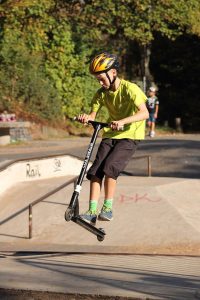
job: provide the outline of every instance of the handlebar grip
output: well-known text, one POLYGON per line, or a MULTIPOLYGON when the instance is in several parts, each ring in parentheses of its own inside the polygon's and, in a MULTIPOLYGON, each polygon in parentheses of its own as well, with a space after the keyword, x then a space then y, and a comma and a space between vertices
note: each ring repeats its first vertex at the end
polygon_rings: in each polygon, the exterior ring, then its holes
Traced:
MULTIPOLYGON (((118 131, 123 131, 124 129, 124 125, 123 125, 119 127, 118 131)), ((111 128, 111 123, 109 123, 108 126, 109 127, 111 128)))

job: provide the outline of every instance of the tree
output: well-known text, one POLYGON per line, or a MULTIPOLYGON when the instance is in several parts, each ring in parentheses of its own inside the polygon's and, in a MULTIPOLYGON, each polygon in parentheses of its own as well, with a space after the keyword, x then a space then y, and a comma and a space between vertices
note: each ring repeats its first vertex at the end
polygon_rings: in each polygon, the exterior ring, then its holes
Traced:
MULTIPOLYGON (((31 62, 35 59, 40 58, 41 63, 38 69, 38 79, 42 74, 46 81, 41 81, 44 85, 44 91, 54 91, 54 104, 51 109, 54 111, 55 103, 62 104, 62 112, 60 109, 60 118, 62 119, 63 115, 72 116, 84 109, 88 108, 88 94, 86 91, 86 85, 91 91, 92 79, 87 72, 86 55, 79 50, 75 49, 75 44, 72 38, 72 31, 71 26, 67 18, 63 17, 59 10, 57 9, 56 2, 51 0, 42 0, 40 3, 32 1, 6 1, 1 8, 1 25, 2 29, 1 44, 5 55, 1 63, 4 64, 6 59, 10 72, 9 76, 14 76, 13 83, 16 87, 16 82, 22 81, 22 76, 11 74, 13 69, 13 65, 24 65, 23 72, 25 74, 25 65, 30 71, 32 65, 32 72, 36 72, 36 68, 31 62), (28 66, 28 61, 25 57, 28 52, 32 59, 28 66), (9 58, 11 51, 17 46, 15 53, 9 58), (20 52, 25 60, 20 62, 20 52), (7 45, 7 50, 5 51, 5 45, 7 45), (47 88, 46 82, 50 87, 47 88), (19 40, 22 47, 19 46, 19 40)), ((27 76, 26 84, 27 88, 24 87, 24 96, 27 100, 27 89, 32 96, 26 103, 34 107, 33 98, 33 80, 34 76, 27 76)), ((51 96, 46 93, 47 99, 42 101, 51 104, 51 96)), ((38 113, 44 114, 44 109, 38 105, 38 113)), ((10 97, 14 100, 19 100, 19 94, 15 92, 15 97, 10 97)), ((20 96, 22 99, 22 90, 20 96)), ((47 111, 45 115, 47 119, 47 111)), ((19 72, 20 67, 17 67, 19 72)))
MULTIPOLYGON (((43 53, 38 51, 40 42, 38 36, 40 35, 36 35, 31 39, 31 33, 26 29, 30 27, 30 20, 27 16, 30 3, 28 1, 24 4, 13 1, 7 1, 1 10, 3 22, 1 22, 2 30, 0 45, 0 93, 2 106, 6 107, 12 110, 20 109, 23 105, 23 110, 27 110, 31 114, 35 114, 40 119, 45 119, 57 122, 60 117, 62 107, 52 82, 45 70, 45 63, 43 53), (37 50, 33 49, 33 42, 36 38, 38 43, 34 43, 37 50)), ((38 11, 40 11, 41 7, 38 7, 38 11)))
POLYGON ((3 42, 0 46, 0 62, 1 66, 0 71, 0 92, 2 108, 6 108, 10 110, 15 110, 21 106, 23 106, 23 110, 26 110, 33 114, 36 114, 40 119, 57 120, 59 119, 62 107, 56 95, 56 91, 51 82, 44 72, 44 61, 41 55, 34 53, 30 53, 22 39, 18 40, 15 35, 6 34, 4 37, 3 42))
POLYGON ((178 1, 174 0, 146 0, 142 1, 134 0, 109 0, 105 2, 98 0, 75 0, 69 1, 55 0, 27 1, 6 0, 1 2, 0 11, 0 71, 2 75, 0 89, 1 101, 22 101, 36 110, 46 118, 43 113, 45 109, 39 103, 36 86, 40 86, 40 93, 45 94, 42 101, 47 107, 52 120, 55 113, 50 114, 50 110, 56 108, 58 118, 62 119, 63 115, 72 117, 81 111, 88 111, 91 98, 98 85, 89 74, 88 67, 91 57, 98 52, 107 50, 120 55, 122 75, 132 80, 140 79, 145 75, 151 81, 153 80, 151 64, 152 56, 151 49, 155 39, 164 37, 172 42, 182 35, 200 35, 199 17, 200 3, 196 0, 187 1, 183 0, 178 1))
POLYGON ((88 37, 88 40, 97 45, 97 50, 104 49, 113 50, 123 56, 123 55, 127 53, 127 46, 130 41, 137 41, 140 50, 141 58, 141 75, 147 75, 151 82, 152 78, 149 68, 149 60, 151 53, 151 44, 154 39, 154 35, 158 33, 172 40, 186 32, 193 33, 200 35, 200 28, 198 24, 200 7, 200 4, 198 0, 187 1, 183 0, 178 1, 174 0, 163 1, 153 0, 146 0, 142 1, 134 0, 112 0, 106 1, 106 3, 99 0, 93 0, 89 1, 73 1, 74 5, 74 13, 87 33, 88 37))

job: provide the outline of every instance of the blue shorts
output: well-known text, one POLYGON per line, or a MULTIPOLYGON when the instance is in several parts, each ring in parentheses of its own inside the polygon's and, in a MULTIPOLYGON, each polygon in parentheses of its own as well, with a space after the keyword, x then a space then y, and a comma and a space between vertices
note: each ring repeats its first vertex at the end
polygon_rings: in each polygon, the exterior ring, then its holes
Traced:
POLYGON ((155 113, 149 113, 149 117, 148 122, 156 122, 156 118, 154 116, 155 113))

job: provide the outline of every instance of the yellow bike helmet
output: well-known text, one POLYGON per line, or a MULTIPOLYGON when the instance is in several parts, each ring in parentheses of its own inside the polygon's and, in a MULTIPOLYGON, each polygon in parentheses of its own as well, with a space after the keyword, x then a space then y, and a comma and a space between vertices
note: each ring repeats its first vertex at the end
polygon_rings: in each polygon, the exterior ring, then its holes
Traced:
POLYGON ((119 64, 117 56, 115 55, 104 52, 100 54, 96 55, 90 64, 89 71, 90 69, 90 73, 94 75, 106 72, 113 68, 118 70, 119 66, 119 64))

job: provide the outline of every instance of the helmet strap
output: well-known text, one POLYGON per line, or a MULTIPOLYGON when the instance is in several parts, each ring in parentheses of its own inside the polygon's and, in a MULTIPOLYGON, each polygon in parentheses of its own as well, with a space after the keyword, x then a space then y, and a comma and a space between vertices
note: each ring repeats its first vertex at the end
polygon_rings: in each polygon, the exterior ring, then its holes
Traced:
POLYGON ((109 91, 111 89, 113 85, 116 80, 117 76, 114 76, 113 80, 111 81, 110 77, 106 71, 105 73, 107 78, 108 78, 110 84, 109 91))

